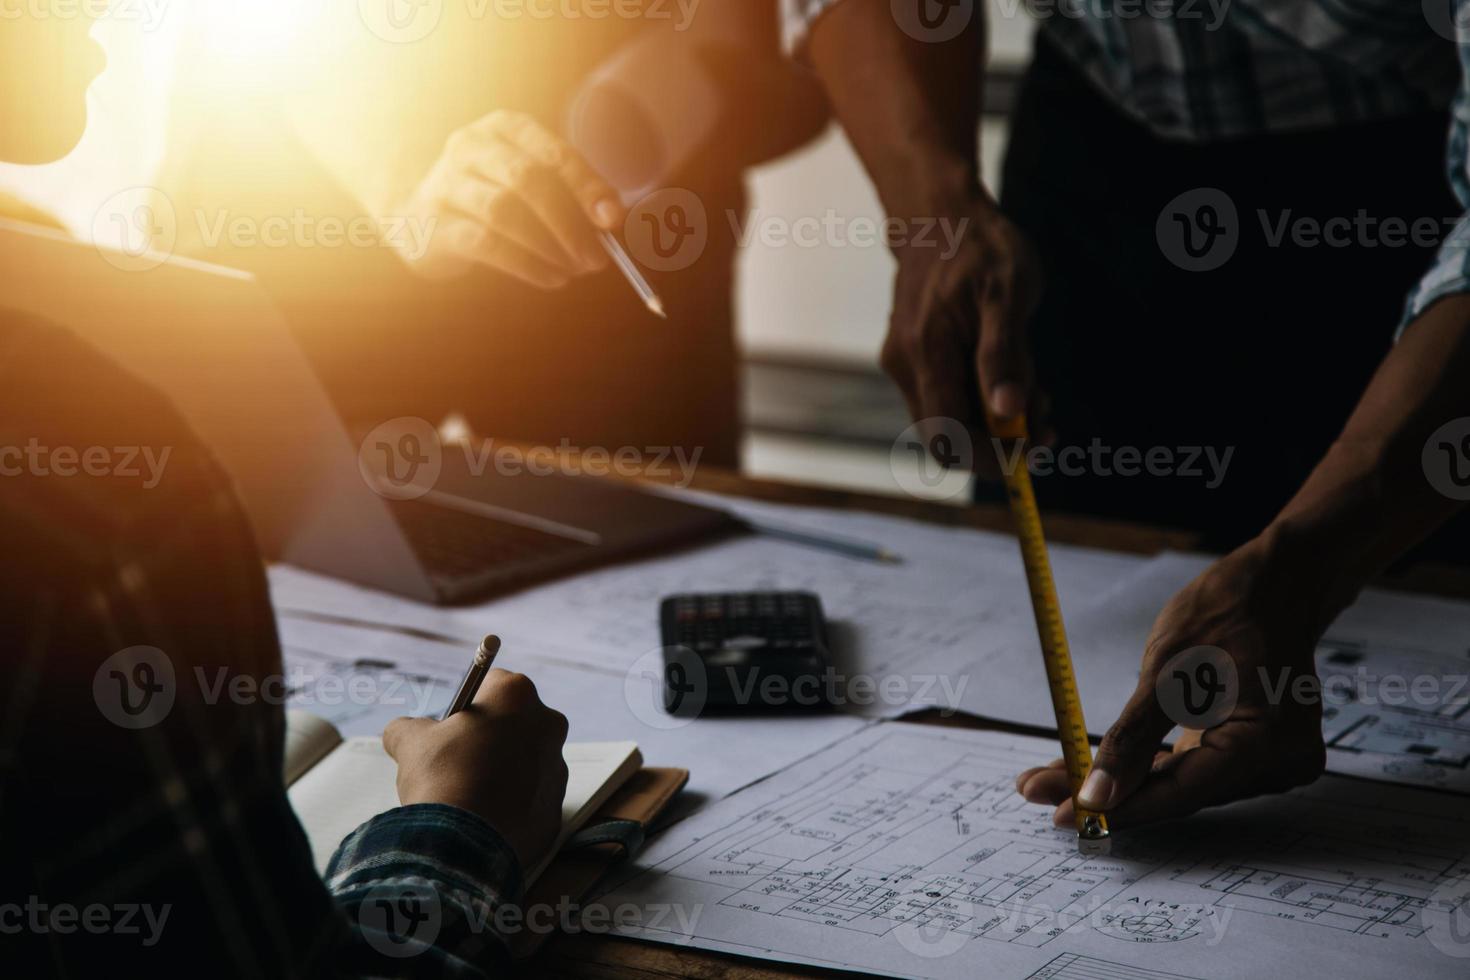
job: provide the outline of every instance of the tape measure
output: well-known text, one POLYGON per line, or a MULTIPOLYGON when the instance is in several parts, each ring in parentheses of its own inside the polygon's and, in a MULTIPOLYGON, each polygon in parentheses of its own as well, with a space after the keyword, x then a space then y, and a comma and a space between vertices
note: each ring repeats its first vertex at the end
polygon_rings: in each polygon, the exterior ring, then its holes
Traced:
MULTIPOLYGON (((1110 836, 1104 814, 1083 808, 1077 802, 1077 794, 1092 765, 1091 749, 1039 511, 1023 456, 1017 455, 1013 467, 1001 462, 1012 515, 1018 535, 1064 760, 1072 791, 1079 850, 1089 854, 1108 853, 1110 836)), ((1003 422, 992 417, 987 409, 987 423, 993 438, 1017 441, 1023 450, 1028 435, 1024 414, 1003 422)))

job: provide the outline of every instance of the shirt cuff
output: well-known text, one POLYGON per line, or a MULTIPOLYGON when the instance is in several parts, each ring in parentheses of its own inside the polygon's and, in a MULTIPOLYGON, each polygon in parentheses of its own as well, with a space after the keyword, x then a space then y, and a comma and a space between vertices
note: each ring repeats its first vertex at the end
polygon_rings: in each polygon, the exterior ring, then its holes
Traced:
POLYGON ((783 47, 789 57, 800 62, 806 62, 806 48, 812 26, 819 17, 842 0, 781 0, 781 26, 783 47))
POLYGON ((1395 340, 1401 337, 1408 325, 1437 301, 1447 296, 1470 293, 1470 214, 1461 218, 1449 235, 1440 246, 1434 264, 1411 292, 1405 304, 1405 310, 1395 340))
POLYGON ((483 819, 461 808, 440 804, 416 804, 387 811, 365 822, 344 839, 330 860, 324 877, 328 888, 372 947, 432 948, 448 959, 474 964, 491 958, 503 961, 508 958, 507 938, 501 930, 501 908, 518 908, 523 898, 522 872, 517 857, 505 840, 483 819))

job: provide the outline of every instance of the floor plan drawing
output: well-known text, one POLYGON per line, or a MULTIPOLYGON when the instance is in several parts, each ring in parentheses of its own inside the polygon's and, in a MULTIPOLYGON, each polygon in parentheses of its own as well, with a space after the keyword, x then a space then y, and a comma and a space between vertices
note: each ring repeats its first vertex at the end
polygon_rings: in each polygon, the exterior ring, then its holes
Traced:
MULTIPOLYGON (((1252 801, 1147 833, 1118 833, 1110 856, 1079 855, 1073 833, 1052 827, 1048 810, 1022 802, 1013 787, 1017 771, 1049 760, 1056 750, 1046 740, 885 722, 679 824, 653 846, 606 901, 677 901, 702 908, 694 945, 905 976, 962 977, 981 959, 995 976, 1087 976, 1087 957, 1136 975, 1210 977, 1200 967, 1219 955, 1247 964, 1260 958, 1269 941, 1288 946, 1291 957, 1341 958, 1345 976, 1379 976, 1384 964, 1414 962, 1423 976, 1454 975, 1464 966, 1425 938, 1424 905, 1436 888, 1470 877, 1470 841, 1463 832, 1470 805, 1461 797, 1333 779, 1270 801, 1252 801), (1037 973, 1067 953, 1077 954, 1072 972, 1037 973)), ((1258 970, 1222 969, 1217 975, 1256 975, 1258 970)), ((629 934, 661 938, 636 927, 629 934)))
POLYGON ((1344 639, 1328 640, 1318 649, 1317 664, 1323 687, 1323 725, 1333 771, 1470 792, 1470 656, 1454 657, 1369 645, 1344 639))
POLYGON ((950 769, 930 774, 905 773, 861 759, 783 800, 782 805, 705 840, 700 852, 669 870, 678 876, 718 881, 731 892, 719 904, 748 912, 813 922, 883 936, 900 923, 924 924, 935 919, 976 938, 1041 946, 1053 937, 1054 923, 1028 914, 1036 908, 1054 909, 1061 916, 1103 902, 1132 881, 1133 872, 1105 862, 1083 860, 1071 843, 1036 822, 1007 775, 976 781, 957 774, 968 769, 992 769, 998 762, 980 751, 958 757, 950 769))

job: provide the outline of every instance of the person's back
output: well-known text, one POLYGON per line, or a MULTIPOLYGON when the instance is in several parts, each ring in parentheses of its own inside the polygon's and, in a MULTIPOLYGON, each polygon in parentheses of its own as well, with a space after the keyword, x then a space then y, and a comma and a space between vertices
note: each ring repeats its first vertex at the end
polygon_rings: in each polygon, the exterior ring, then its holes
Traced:
MULTIPOLYGON (((374 817, 346 836, 322 880, 282 781, 284 711, 267 693, 283 685, 280 651, 260 553, 230 481, 163 395, 125 373, 71 332, 5 309, 0 291, 0 694, 0 959, 7 977, 489 975, 506 959, 504 938, 487 922, 503 904, 520 901, 521 869, 538 863, 556 836, 567 771, 561 759, 567 719, 542 705, 526 677, 493 670, 472 706, 446 722, 400 719, 385 732, 385 747, 399 763, 399 806, 374 817), (429 900, 438 911, 433 934, 418 934, 421 917, 389 915, 406 902, 429 900), (513 738, 518 752, 497 751, 513 738)), ((38 163, 65 153, 81 134, 89 21, 24 15, 0 21, 0 158, 38 163), (43 95, 57 101, 49 115, 31 111, 43 95), (44 72, 49 86, 26 84, 44 72)))
MULTIPOLYGON (((18 907, 20 959, 61 975, 95 975, 114 962, 187 967, 195 957, 230 948, 229 916, 279 914, 267 896, 232 895, 228 882, 247 868, 310 861, 304 838, 271 789, 280 782, 282 718, 265 704, 207 704, 193 672, 262 678, 279 670, 279 650, 264 575, 248 526, 223 474, 160 395, 119 370, 73 335, 51 325, 0 311, 0 439, 4 492, 0 497, 0 534, 8 545, 0 563, 0 618, 5 654, 0 667, 5 703, 0 749, 6 761, 0 801, 7 907, 18 907), (270 854, 249 853, 260 840, 249 825, 267 821, 279 829, 270 854), (199 860, 243 861, 236 872, 199 860), (208 805, 211 799, 232 801, 229 810, 208 805)), ((281 950, 235 950, 263 974, 283 964, 281 950)), ((298 920, 320 923, 329 899, 322 888, 314 898, 318 914, 298 920)))

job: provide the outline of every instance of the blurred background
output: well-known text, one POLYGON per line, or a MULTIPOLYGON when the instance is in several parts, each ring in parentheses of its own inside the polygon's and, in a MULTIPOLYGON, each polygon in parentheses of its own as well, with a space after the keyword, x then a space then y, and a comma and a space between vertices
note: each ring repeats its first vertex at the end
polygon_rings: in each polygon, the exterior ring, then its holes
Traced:
MULTIPOLYGON (((390 264, 345 266, 314 256, 263 255, 190 241, 192 222, 160 217, 166 210, 186 214, 196 200, 225 215, 284 212, 286 202, 309 200, 319 211, 345 207, 323 201, 371 198, 381 173, 357 161, 331 157, 373 126, 378 145, 394 144, 393 162, 430 160, 447 127, 474 116, 478 106, 430 118, 421 151, 393 130, 419 118, 424 99, 402 98, 332 25, 331 0, 119 0, 93 32, 109 53, 109 70, 93 88, 89 128, 79 147, 63 161, 43 167, 0 166, 0 190, 46 212, 79 237, 126 248, 159 247, 257 271, 295 324, 308 323, 305 339, 329 388, 342 389, 345 403, 357 396, 341 378, 376 379, 368 388, 394 387, 403 359, 392 355, 391 330, 371 328, 351 310, 383 306, 375 289, 400 275, 390 264), (348 90, 357 93, 350 107, 339 101, 348 90), (302 111, 282 114, 283 101, 302 111)), ((882 243, 774 244, 758 233, 733 250, 732 328, 710 327, 732 335, 738 441, 716 461, 737 459, 746 473, 902 495, 889 458, 895 438, 909 424, 901 398, 875 366, 890 303, 893 263, 882 243)), ((723 225, 725 204, 748 220, 883 219, 877 198, 844 136, 828 122, 808 131, 797 125, 788 147, 729 178, 699 173, 713 226, 723 225)), ((550 41, 543 25, 500 25, 504 48, 478 38, 464 40, 466 61, 508 93, 507 102, 552 112, 579 73, 621 43, 617 38, 571 46, 564 80, 554 80, 547 53, 568 53, 565 31, 550 41), (538 102, 529 89, 558 93, 538 102)), ((997 191, 1007 111, 1031 46, 1033 27, 1019 3, 990 0, 991 65, 981 143, 987 184, 997 191)), ((518 416, 504 435, 534 439, 578 430, 577 423, 549 411, 518 416)), ((456 389, 443 368, 425 354, 423 388, 456 389)), ((685 362, 730 357, 719 342, 674 353, 685 362)), ((658 400, 662 384, 649 378, 621 389, 628 399, 658 400)), ((626 437, 642 424, 635 418, 624 431, 582 433, 585 439, 626 437)), ((512 397, 529 404, 540 381, 528 371, 527 387, 512 397)), ((949 483, 933 488, 936 497, 964 500, 949 483)), ((502 351, 503 358, 535 357, 530 346, 502 351)), ((612 281, 606 295, 621 303, 626 286, 612 281)), ((375 405, 358 413, 369 417, 401 408, 375 405)), ((402 60, 414 45, 382 46, 402 60)), ((518 306, 540 301, 519 295, 498 302, 518 306)), ((666 409, 699 396, 670 394, 666 409)), ((724 374, 692 382, 719 389, 724 374)), ((420 61, 420 72, 443 61, 420 61)))

